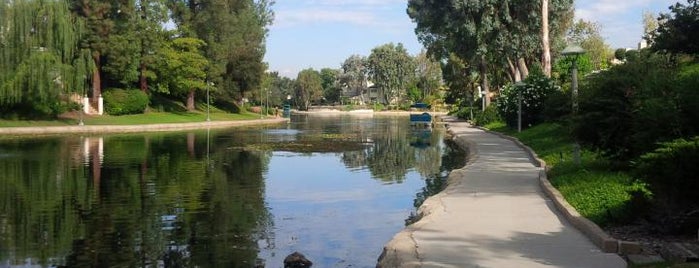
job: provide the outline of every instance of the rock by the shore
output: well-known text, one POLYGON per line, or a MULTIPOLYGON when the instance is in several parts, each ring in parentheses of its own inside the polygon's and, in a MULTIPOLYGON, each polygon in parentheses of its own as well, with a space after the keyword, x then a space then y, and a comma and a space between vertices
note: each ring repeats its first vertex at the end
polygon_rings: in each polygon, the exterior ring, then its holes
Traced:
POLYGON ((311 267, 313 263, 309 260, 302 254, 298 252, 294 252, 286 257, 284 260, 284 268, 304 268, 311 267))

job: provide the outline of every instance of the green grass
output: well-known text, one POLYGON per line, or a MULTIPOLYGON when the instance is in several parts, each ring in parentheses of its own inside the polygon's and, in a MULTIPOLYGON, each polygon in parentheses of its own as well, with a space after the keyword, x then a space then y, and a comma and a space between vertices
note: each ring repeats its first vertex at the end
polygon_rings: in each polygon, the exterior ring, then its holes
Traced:
POLYGON ((572 162, 574 142, 565 126, 555 123, 544 123, 518 133, 499 121, 485 126, 488 129, 518 138, 522 142, 533 149, 540 158, 544 160, 549 168, 548 177, 551 182, 563 195, 567 201, 585 217, 601 225, 605 225, 617 222, 622 222, 633 216, 633 209, 630 205, 632 197, 630 193, 635 190, 647 192, 644 185, 637 182, 626 172, 614 170, 611 163, 601 155, 583 148, 581 154, 581 162, 578 166, 572 162))
MULTIPOLYGON (((101 116, 87 116, 83 117, 84 125, 130 125, 153 124, 176 123, 202 122, 206 121, 206 112, 195 111, 193 112, 180 112, 176 113, 158 112, 151 112, 143 114, 116 116, 111 116, 107 115, 101 116)), ((0 120, 0 127, 20 127, 43 126, 58 126, 77 125, 80 119, 56 119, 58 120, 35 121, 13 120, 0 120)), ((210 113, 210 117, 211 121, 225 121, 244 120, 259 119, 261 115, 252 113, 234 114, 217 111, 210 113)))

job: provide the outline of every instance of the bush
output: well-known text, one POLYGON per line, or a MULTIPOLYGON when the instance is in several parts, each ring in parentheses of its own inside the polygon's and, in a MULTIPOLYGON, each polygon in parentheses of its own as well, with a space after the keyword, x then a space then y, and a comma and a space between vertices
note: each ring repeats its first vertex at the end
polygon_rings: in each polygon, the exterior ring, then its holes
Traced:
POLYGON ((544 104, 549 96, 559 89, 552 80, 539 73, 532 73, 528 78, 524 80, 524 84, 520 85, 508 85, 502 91, 497 101, 497 109, 499 114, 510 127, 516 127, 518 118, 518 106, 520 92, 522 100, 522 124, 523 128, 534 125, 543 121, 544 104))
POLYGON ((699 187, 699 165, 697 165, 697 159, 699 159, 699 135, 691 139, 678 139, 670 142, 662 143, 660 147, 652 152, 642 155, 636 163, 634 173, 639 177, 648 182, 653 192, 657 195, 671 202, 680 206, 699 207, 699 195, 696 194, 699 187))
MULTIPOLYGON (((582 84, 580 92, 580 106, 579 115, 574 119, 573 132, 578 140, 603 152, 608 156, 621 161, 628 161, 654 149, 657 143, 676 139, 693 132, 695 121, 687 120, 686 114, 691 112, 683 107, 682 103, 686 98, 682 93, 682 86, 677 81, 677 66, 672 59, 663 55, 645 53, 636 61, 630 61, 625 64, 616 66, 607 71, 592 76, 582 84)), ((696 90, 692 89, 688 93, 696 90)))
POLYGON ((385 106, 383 104, 379 103, 374 103, 372 108, 373 108, 374 111, 381 111, 385 110, 385 106))
POLYGON ((474 113, 473 125, 474 124, 478 126, 484 126, 491 123, 499 121, 501 121, 501 117, 499 116, 498 111, 496 105, 490 105, 483 111, 478 110, 478 111, 474 113))
POLYGON ((147 94, 139 90, 133 89, 126 90, 120 89, 107 89, 103 94, 105 109, 106 112, 111 115, 122 115, 143 113, 149 103, 149 98, 147 94))

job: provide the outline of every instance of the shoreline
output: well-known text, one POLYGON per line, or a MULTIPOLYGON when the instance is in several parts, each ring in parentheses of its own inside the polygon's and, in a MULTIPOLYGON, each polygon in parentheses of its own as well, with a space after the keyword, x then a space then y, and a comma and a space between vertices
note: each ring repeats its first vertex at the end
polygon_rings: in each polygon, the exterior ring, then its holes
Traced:
POLYGON ((211 121, 183 123, 151 124, 133 125, 98 125, 66 126, 51 126, 29 127, 8 127, 0 128, 0 135, 21 136, 28 136, 54 134, 90 134, 109 133, 107 134, 130 133, 163 132, 202 129, 222 128, 247 126, 268 125, 279 124, 289 121, 285 118, 271 118, 269 119, 237 120, 235 121, 211 121))

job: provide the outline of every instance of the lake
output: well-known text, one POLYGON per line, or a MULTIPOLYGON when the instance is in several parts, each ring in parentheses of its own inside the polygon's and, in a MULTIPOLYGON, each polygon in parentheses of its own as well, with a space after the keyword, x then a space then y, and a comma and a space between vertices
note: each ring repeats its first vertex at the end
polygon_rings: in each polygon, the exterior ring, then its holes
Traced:
POLYGON ((311 116, 293 116, 290 123, 281 125, 149 134, 107 135, 74 135, 0 139, 0 267, 264 267, 282 267, 282 260, 296 250, 314 262, 313 267, 374 267, 384 245, 411 220, 417 206, 428 196, 440 191, 448 172, 465 164, 465 152, 444 138, 443 129, 420 130, 410 129, 408 116, 311 116))

